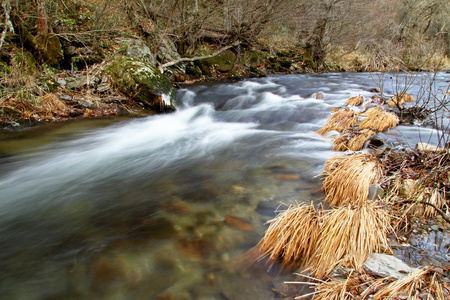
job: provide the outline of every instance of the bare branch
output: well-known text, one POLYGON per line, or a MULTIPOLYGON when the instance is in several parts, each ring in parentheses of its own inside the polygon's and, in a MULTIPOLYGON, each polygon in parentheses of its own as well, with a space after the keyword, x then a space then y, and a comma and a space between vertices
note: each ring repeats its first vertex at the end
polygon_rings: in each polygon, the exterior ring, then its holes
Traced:
POLYGON ((158 67, 162 74, 166 68, 176 65, 180 63, 189 62, 206 59, 214 57, 231 48, 238 46, 240 43, 240 41, 237 41, 232 44, 220 49, 212 54, 203 56, 199 56, 190 58, 183 58, 166 63, 158 67))
POLYGON ((5 12, 5 27, 1 35, 0 40, 0 51, 2 47, 6 37, 7 32, 14 33, 14 29, 11 20, 10 22, 10 17, 11 5, 9 0, 4 0, 2 4, 3 7, 5 12))

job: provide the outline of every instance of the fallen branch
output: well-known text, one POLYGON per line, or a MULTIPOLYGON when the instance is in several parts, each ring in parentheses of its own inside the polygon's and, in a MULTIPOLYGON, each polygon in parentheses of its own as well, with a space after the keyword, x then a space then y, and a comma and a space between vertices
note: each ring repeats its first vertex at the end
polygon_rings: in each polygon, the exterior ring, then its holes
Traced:
POLYGON ((446 222, 450 224, 450 216, 447 215, 447 214, 434 204, 429 202, 423 201, 403 201, 400 203, 418 203, 431 206, 432 207, 439 213, 446 222))
POLYGON ((240 43, 240 41, 237 41, 232 44, 220 49, 212 54, 203 56, 199 56, 190 58, 183 58, 176 60, 160 65, 158 69, 163 73, 164 73, 164 69, 176 65, 180 63, 189 62, 211 58, 217 56, 223 52, 231 48, 238 46, 240 43))

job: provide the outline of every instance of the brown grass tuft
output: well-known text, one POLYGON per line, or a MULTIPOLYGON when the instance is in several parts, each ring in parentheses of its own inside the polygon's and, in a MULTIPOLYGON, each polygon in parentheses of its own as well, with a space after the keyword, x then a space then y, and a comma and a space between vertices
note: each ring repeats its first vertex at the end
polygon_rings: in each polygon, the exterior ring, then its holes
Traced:
POLYGON ((372 129, 366 129, 356 128, 347 130, 342 134, 338 137, 333 140, 333 150, 338 151, 345 151, 349 150, 354 151, 358 151, 362 149, 369 138, 377 133, 377 131, 372 129))
POLYGON ((378 181, 382 174, 381 166, 378 160, 375 156, 363 153, 337 156, 327 161, 321 175, 325 177, 322 188, 326 196, 325 200, 332 206, 349 205, 347 204, 355 205, 366 200, 368 196, 369 186, 378 181))
POLYGON ((390 249, 388 243, 387 236, 390 220, 387 211, 376 203, 365 201, 355 208, 349 206, 333 209, 321 217, 320 224, 320 234, 315 253, 311 256, 306 265, 318 278, 323 278, 329 274, 336 266, 340 264, 354 268, 358 271, 362 269, 363 264, 369 254, 390 249))
POLYGON ((381 132, 389 128, 392 128, 398 125, 399 119, 394 113, 384 111, 381 107, 377 106, 367 110, 364 114, 367 117, 359 123, 359 127, 367 129, 373 129, 381 132))
POLYGON ((329 131, 334 130, 341 132, 347 129, 356 124, 358 120, 358 116, 354 111, 346 109, 340 109, 331 116, 323 127, 316 132, 319 134, 324 134, 329 131))
POLYGON ((360 95, 356 96, 354 96, 349 98, 345 103, 345 105, 354 106, 359 106, 364 103, 364 98, 360 95))
POLYGON ((410 95, 406 93, 402 93, 400 94, 395 95, 388 101, 387 105, 390 106, 398 106, 402 107, 405 102, 413 102, 415 101, 413 97, 410 95))
POLYGON ((415 293, 425 287, 429 286, 429 291, 434 290, 434 293, 438 295, 442 295, 442 297, 434 298, 426 298, 429 299, 444 299, 442 292, 442 286, 437 281, 433 280, 432 286, 428 285, 426 276, 430 271, 427 269, 422 269, 412 273, 408 276, 402 279, 397 280, 382 288, 373 296, 373 300, 384 299, 396 299, 396 296, 401 293, 406 293, 409 299, 421 299, 416 297, 415 293))
POLYGON ((290 206, 285 210, 278 214, 273 220, 269 221, 270 225, 265 234, 262 240, 258 243, 257 247, 262 254, 260 258, 267 257, 272 261, 279 261, 283 265, 287 267, 297 267, 303 265, 304 259, 310 257, 315 249, 315 244, 317 240, 319 232, 318 228, 318 213, 312 204, 308 205, 301 204, 296 206, 290 206))

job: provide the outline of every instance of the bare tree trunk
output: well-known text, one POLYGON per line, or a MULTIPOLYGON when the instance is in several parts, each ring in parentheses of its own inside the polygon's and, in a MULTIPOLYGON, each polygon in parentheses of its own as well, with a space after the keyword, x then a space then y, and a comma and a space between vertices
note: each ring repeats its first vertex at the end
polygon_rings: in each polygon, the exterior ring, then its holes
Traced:
POLYGON ((48 18, 47 13, 45 7, 45 0, 36 0, 37 10, 37 21, 38 19, 37 31, 38 35, 49 35, 48 18))

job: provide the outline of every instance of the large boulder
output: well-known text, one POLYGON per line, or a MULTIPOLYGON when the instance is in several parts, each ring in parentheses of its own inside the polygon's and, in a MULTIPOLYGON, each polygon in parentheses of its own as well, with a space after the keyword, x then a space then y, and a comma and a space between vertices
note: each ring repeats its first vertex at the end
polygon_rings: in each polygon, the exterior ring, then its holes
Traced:
POLYGON ((156 65, 156 59, 154 56, 152 51, 147 44, 143 40, 139 39, 120 39, 119 41, 124 51, 124 55, 128 57, 137 59, 143 61, 152 65, 156 65))
POLYGON ((171 95, 173 90, 172 83, 169 79, 160 72, 156 67, 149 63, 133 58, 122 56, 118 56, 110 63, 106 70, 106 74, 110 75, 115 86, 123 93, 139 103, 146 108, 159 112, 166 112, 175 110, 170 100, 167 103, 165 99, 171 99, 171 95))
MULTIPOLYGON (((177 60, 181 58, 173 41, 167 37, 164 37, 158 45, 157 60, 162 64, 177 60)), ((169 71, 174 74, 186 74, 186 66, 183 64, 178 64, 168 68, 169 71)))
POLYGON ((214 57, 206 59, 206 63, 207 62, 216 69, 221 72, 225 73, 231 71, 235 64, 237 58, 236 54, 232 51, 231 50, 227 50, 214 57))

